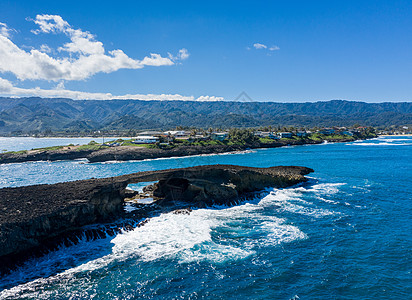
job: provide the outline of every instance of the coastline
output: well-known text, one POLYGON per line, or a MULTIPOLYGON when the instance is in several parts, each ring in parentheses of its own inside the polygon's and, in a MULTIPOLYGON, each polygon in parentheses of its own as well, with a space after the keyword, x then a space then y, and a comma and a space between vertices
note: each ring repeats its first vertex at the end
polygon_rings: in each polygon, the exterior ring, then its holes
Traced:
MULTIPOLYGON (((50 150, 38 149, 26 151, 2 153, 0 155, 0 164, 16 163, 20 163, 38 161, 48 161, 71 160, 86 158, 91 163, 114 161, 122 161, 155 159, 164 158, 181 157, 201 155, 208 155, 230 153, 254 149, 277 148, 291 146, 321 144, 326 142, 331 143, 341 143, 352 142, 360 138, 334 139, 326 139, 321 140, 303 139, 285 140, 281 140, 271 143, 263 143, 261 142, 253 144, 233 145, 210 145, 200 146, 190 145, 180 146, 170 149, 151 148, 131 146, 124 146, 90 149, 78 149, 78 147, 67 147, 55 150, 50 150)), ((363 141, 368 138, 362 138, 363 141)))
POLYGON ((412 134, 408 134, 396 135, 391 135, 387 134, 389 135, 379 135, 376 137, 382 137, 380 136, 385 137, 406 137, 404 136, 408 137, 411 137, 412 135, 412 134))
POLYGON ((170 211, 178 213, 190 213, 191 209, 211 207, 215 205, 235 206, 240 198, 269 187, 286 188, 309 180, 304 176, 315 171, 307 167, 295 166, 278 166, 261 168, 232 165, 206 165, 184 168, 141 172, 105 178, 80 180, 51 184, 46 184, 0 189, 0 211, 8 211, 8 213, 0 216, 0 275, 4 273, 30 257, 43 255, 63 244, 76 244, 79 240, 78 236, 85 236, 89 239, 105 238, 106 234, 113 235, 122 230, 129 230, 136 226, 143 225, 147 221, 139 223, 138 220, 147 219, 155 213, 170 211), (128 184, 157 181, 144 193, 151 193, 154 203, 136 205, 136 209, 130 212, 124 210, 125 204, 130 202, 136 194, 127 190, 128 184), (101 224, 102 229, 94 228, 88 231, 84 226, 101 224))

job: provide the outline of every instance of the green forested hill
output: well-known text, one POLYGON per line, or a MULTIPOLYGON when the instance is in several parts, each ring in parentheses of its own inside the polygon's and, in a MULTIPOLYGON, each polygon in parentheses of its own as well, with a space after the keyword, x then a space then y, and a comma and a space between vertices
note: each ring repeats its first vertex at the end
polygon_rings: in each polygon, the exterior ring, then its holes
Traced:
POLYGON ((122 130, 135 129, 166 129, 178 126, 189 126, 206 128, 211 127, 238 127, 275 126, 349 126, 356 123, 360 125, 375 126, 403 125, 412 124, 412 103, 371 103, 337 100, 322 102, 292 103, 260 102, 229 102, 161 101, 114 100, 106 101, 89 100, 85 101, 66 99, 20 98, 0 98, 0 134, 10 134, 18 131, 27 132, 51 130, 56 131, 82 131, 103 129, 107 130, 114 129, 122 130))

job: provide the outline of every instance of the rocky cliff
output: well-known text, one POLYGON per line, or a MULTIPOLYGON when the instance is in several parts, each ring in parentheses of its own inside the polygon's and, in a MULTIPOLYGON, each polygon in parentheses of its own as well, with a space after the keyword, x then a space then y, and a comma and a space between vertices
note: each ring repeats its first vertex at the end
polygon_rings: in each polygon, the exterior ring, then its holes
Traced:
MULTIPOLYGON (((158 181, 150 190, 158 205, 172 206, 177 201, 184 201, 194 207, 202 207, 214 204, 231 204, 233 200, 247 193, 256 191, 268 187, 287 187, 307 180, 304 176, 314 170, 303 167, 283 167, 257 168, 227 165, 214 165, 188 168, 143 172, 109 178, 84 180, 47 185, 38 185, 14 188, 8 188, 0 189, 0 266, 6 266, 21 257, 27 256, 48 244, 52 240, 57 240, 86 225, 102 222, 109 222, 124 215, 123 208, 127 184, 141 182, 158 181)), ((146 214, 151 211, 145 210, 146 214)))
MULTIPOLYGON (((318 144, 324 142, 320 140, 318 141, 308 139, 304 140, 291 140, 287 141, 281 140, 270 144, 258 143, 251 145, 210 145, 204 146, 186 145, 169 149, 151 148, 132 146, 127 146, 109 147, 104 149, 90 150, 79 150, 78 147, 65 147, 64 149, 50 150, 33 150, 18 152, 12 152, 0 153, 0 164, 13 163, 18 163, 30 161, 43 161, 72 160, 82 158, 86 158, 91 162, 117 161, 138 160, 171 157, 178 157, 194 155, 226 153, 227 152, 240 151, 252 148, 274 148, 291 145, 318 144)), ((342 142, 347 140, 340 140, 342 142)), ((352 141, 352 139, 346 141, 352 141)))
POLYGON ((70 149, 59 150, 33 150, 18 152, 9 152, 0 154, 0 164, 13 163, 17 163, 33 161, 47 161, 68 160, 72 160, 81 158, 85 158, 89 155, 95 151, 93 150, 77 150, 68 148, 70 149))

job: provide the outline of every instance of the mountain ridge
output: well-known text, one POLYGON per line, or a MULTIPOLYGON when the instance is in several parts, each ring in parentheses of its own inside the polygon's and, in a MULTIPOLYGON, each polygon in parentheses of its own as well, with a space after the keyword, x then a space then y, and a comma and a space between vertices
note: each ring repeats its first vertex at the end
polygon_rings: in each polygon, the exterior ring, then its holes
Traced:
POLYGON ((356 124, 367 126, 384 126, 412 124, 412 102, 396 102, 368 103, 359 101, 337 100, 295 103, 265 102, 248 102, 222 101, 210 102, 170 100, 166 101, 154 100, 147 101, 141 100, 75 100, 64 98, 40 98, 36 97, 20 98, 14 98, 0 97, 0 134, 10 134, 17 131, 24 132, 43 131, 47 130, 56 131, 120 130, 139 129, 169 129, 177 126, 196 127, 202 128, 217 127, 227 128, 232 127, 287 126, 309 127, 320 126, 350 126, 356 124))

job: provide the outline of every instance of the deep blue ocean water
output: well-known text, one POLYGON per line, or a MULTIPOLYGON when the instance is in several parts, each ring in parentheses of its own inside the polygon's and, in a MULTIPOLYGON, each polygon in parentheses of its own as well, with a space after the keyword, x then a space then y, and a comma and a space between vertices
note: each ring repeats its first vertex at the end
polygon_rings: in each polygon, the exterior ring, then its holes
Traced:
POLYGON ((74 246, 64 247, 41 258, 32 260, 18 270, 0 279, 0 299, 203 299, 412 299, 412 137, 382 137, 367 141, 253 150, 234 154, 199 156, 141 161, 100 163, 90 164, 83 161, 37 162, 0 165, 0 187, 59 182, 84 178, 113 176, 133 172, 219 163, 263 167, 282 165, 300 165, 315 169, 307 183, 289 189, 266 189, 254 199, 234 207, 218 207, 194 210, 190 215, 163 214, 153 218, 143 227, 108 238, 90 242, 83 241, 74 246))

